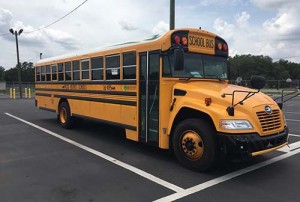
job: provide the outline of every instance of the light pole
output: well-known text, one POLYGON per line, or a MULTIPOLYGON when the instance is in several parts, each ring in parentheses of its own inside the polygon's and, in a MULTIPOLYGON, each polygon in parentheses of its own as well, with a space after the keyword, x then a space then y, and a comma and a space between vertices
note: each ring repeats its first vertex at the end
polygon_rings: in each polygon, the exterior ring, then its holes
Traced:
POLYGON ((18 30, 20 31, 14 31, 12 28, 8 30, 13 34, 11 35, 15 35, 16 41, 16 46, 17 56, 17 60, 18 76, 19 87, 20 95, 20 99, 22 99, 22 93, 21 78, 21 68, 19 60, 19 55, 18 40, 18 35, 20 35, 23 31, 23 29, 18 30))
POLYGON ((170 0, 170 30, 173 30, 175 27, 175 0, 170 0))

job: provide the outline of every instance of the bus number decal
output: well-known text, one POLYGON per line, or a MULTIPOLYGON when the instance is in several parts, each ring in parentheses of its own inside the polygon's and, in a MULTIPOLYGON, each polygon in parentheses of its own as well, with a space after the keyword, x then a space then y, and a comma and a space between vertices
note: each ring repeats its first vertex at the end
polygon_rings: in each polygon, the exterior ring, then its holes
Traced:
POLYGON ((116 86, 108 85, 104 85, 103 88, 103 90, 108 91, 112 91, 116 90, 115 87, 116 86))

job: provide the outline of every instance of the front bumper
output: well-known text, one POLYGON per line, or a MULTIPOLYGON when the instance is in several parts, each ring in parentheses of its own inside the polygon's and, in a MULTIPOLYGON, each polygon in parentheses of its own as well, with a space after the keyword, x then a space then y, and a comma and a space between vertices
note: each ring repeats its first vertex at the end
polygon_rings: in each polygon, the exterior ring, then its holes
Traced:
POLYGON ((249 157, 258 155, 272 151, 277 149, 288 144, 288 129, 287 127, 281 132, 276 134, 265 136, 260 137, 257 133, 245 134, 237 134, 235 135, 223 133, 217 133, 218 143, 222 152, 232 157, 249 157))

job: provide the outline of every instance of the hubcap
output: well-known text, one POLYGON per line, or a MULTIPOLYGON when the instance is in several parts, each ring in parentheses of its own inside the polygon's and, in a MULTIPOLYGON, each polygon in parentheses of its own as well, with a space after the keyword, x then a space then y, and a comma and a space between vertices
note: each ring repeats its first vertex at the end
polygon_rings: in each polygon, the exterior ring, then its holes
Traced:
POLYGON ((197 160, 201 158, 203 154, 204 149, 204 145, 200 136, 194 131, 186 131, 182 137, 182 139, 181 143, 182 149, 186 156, 188 158, 191 160, 197 160))
POLYGON ((61 123, 65 124, 67 119, 67 113, 65 108, 61 108, 60 115, 60 119, 61 123))

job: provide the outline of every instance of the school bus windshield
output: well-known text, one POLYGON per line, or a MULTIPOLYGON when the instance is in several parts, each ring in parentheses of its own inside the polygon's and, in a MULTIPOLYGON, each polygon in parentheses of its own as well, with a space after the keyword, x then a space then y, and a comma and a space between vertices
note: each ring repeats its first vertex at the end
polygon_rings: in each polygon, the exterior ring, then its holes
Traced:
POLYGON ((214 56, 192 53, 184 52, 184 66, 183 70, 179 71, 174 71, 174 54, 165 55, 163 59, 163 76, 167 77, 186 78, 197 78, 216 79, 220 79, 224 80, 228 79, 227 61, 225 57, 214 56))

